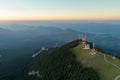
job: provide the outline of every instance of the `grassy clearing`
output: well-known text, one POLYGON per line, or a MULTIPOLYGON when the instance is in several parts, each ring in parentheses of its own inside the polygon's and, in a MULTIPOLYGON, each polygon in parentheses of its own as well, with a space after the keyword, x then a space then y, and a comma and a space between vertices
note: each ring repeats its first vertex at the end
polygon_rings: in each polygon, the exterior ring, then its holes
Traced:
POLYGON ((120 67, 120 59, 117 58, 113 59, 113 56, 109 55, 107 55, 107 60, 108 60, 113 63, 120 67))
MULTIPOLYGON (((100 73, 101 80, 114 80, 116 76, 118 76, 120 74, 120 70, 115 67, 112 65, 108 63, 104 60, 104 54, 99 52, 98 51, 96 55, 90 55, 90 54, 92 50, 84 50, 83 51, 82 46, 81 47, 80 45, 72 49, 74 54, 76 55, 76 60, 80 61, 84 66, 93 67, 97 72, 98 70, 99 75, 100 73)), ((110 55, 105 54, 107 55, 106 56, 107 60, 119 66, 120 66, 120 60, 116 58, 116 59, 113 60, 112 58, 114 58, 110 55)))

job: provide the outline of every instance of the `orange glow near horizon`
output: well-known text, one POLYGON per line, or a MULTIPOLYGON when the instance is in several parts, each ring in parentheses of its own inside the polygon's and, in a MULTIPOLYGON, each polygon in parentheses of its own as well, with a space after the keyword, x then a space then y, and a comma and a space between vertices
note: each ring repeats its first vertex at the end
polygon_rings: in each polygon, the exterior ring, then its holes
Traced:
POLYGON ((4 20, 2 21, 9 20, 120 20, 120 16, 112 16, 114 17, 108 16, 59 16, 61 17, 57 16, 53 16, 49 17, 50 16, 42 17, 27 17, 23 16, 25 17, 0 17, 0 20, 4 20))
POLYGON ((119 6, 120 1, 116 0, 110 0, 109 2, 104 0, 92 0, 94 1, 88 0, 53 0, 55 1, 47 0, 30 0, 29 2, 26 0, 0 0, 0 20, 120 20, 120 4, 119 6))

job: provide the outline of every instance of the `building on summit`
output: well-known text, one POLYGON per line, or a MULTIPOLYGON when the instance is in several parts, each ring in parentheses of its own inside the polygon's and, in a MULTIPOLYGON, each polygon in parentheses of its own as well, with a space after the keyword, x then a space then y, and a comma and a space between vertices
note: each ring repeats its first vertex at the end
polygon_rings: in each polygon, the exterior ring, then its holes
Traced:
POLYGON ((95 55, 96 53, 95 47, 95 43, 92 43, 93 48, 92 49, 91 55, 95 55))
POLYGON ((90 49, 89 43, 88 45, 87 43, 83 49, 90 49))
POLYGON ((86 34, 84 32, 82 35, 82 44, 81 42, 82 49, 86 50, 90 50, 90 55, 94 55, 98 53, 96 52, 95 47, 95 43, 88 43, 86 39, 86 34))

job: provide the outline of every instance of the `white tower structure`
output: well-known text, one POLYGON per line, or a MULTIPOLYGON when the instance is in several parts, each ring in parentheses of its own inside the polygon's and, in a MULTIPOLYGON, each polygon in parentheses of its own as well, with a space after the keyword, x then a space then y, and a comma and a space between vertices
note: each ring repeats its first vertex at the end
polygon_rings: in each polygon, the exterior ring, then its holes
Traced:
POLYGON ((80 45, 80 33, 78 36, 79 43, 80 45))
POLYGON ((91 44, 93 45, 92 55, 95 55, 96 54, 95 47, 95 43, 91 44))

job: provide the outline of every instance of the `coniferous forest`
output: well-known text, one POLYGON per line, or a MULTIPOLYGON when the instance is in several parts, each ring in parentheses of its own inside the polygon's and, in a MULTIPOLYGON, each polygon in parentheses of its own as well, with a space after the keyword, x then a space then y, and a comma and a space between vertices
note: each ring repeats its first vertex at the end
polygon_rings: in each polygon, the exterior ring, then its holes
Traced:
POLYGON ((77 62, 75 57, 73 53, 71 52, 71 48, 77 45, 78 45, 78 41, 74 41, 68 44, 63 46, 64 47, 57 48, 53 50, 47 54, 41 59, 40 59, 32 65, 33 66, 29 69, 32 70, 39 71, 40 75, 38 77, 37 75, 31 76, 27 76, 26 80, 100 80, 99 74, 91 67, 85 67, 79 62, 77 62))

